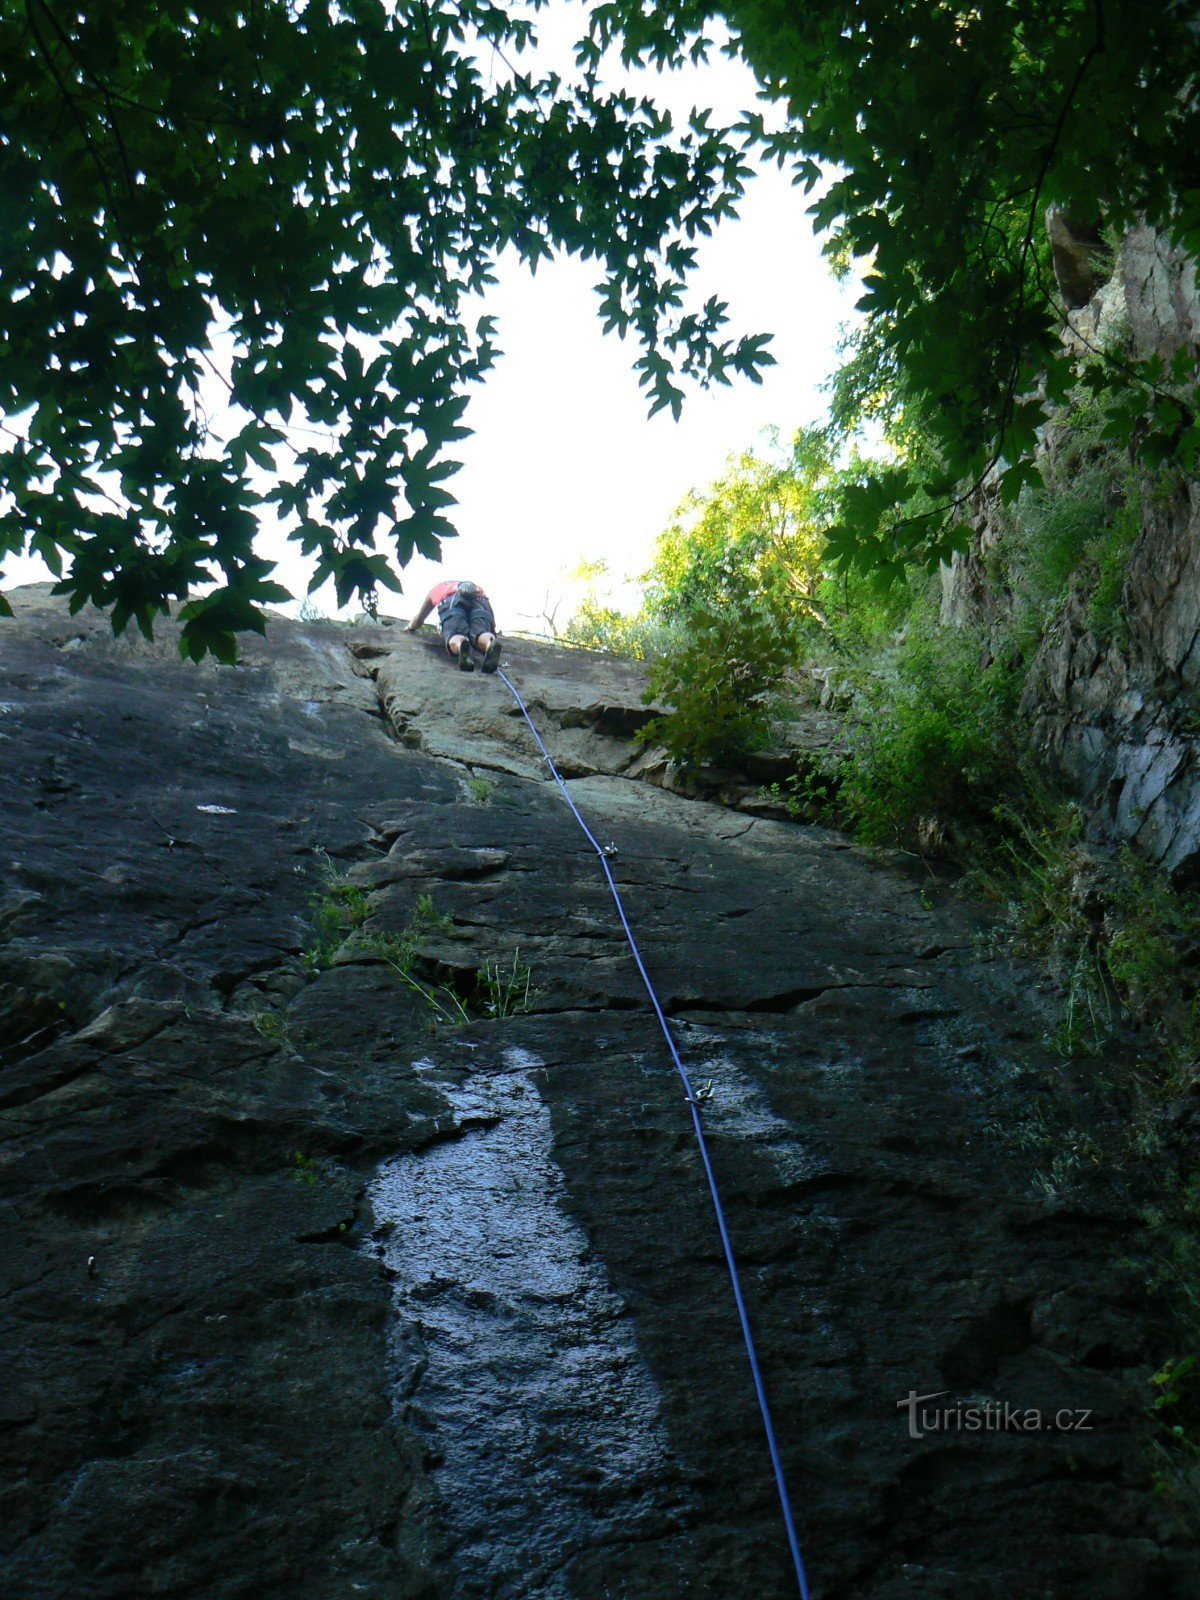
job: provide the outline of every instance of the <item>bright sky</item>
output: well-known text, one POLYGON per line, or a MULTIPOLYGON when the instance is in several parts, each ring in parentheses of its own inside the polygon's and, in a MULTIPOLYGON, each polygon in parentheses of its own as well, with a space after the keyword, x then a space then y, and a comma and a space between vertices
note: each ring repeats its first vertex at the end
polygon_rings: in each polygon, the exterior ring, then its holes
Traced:
MULTIPOLYGON (((502 261, 497 285, 481 307, 499 318, 498 342, 505 354, 472 398, 466 421, 475 434, 456 448, 464 469, 446 484, 460 502, 450 513, 459 530, 440 565, 416 558, 403 573, 404 596, 381 595, 383 610, 411 615, 431 584, 443 577, 472 577, 490 593, 501 627, 547 631, 543 612, 555 610, 561 628, 582 590, 569 576, 581 562, 605 559, 614 580, 633 579, 647 567, 656 538, 687 491, 718 477, 726 457, 755 443, 764 428, 776 424, 785 435, 823 413, 820 385, 833 368, 839 326, 850 318, 858 287, 835 285, 814 240, 803 194, 772 166, 752 181, 739 217, 702 242, 694 291, 698 301, 715 292, 730 304, 731 332, 772 332, 776 363, 759 386, 740 379, 731 387, 689 392, 678 424, 666 410, 650 420, 632 366, 638 347, 601 333, 592 269, 569 259, 543 265, 534 278, 515 261, 502 261)), ((716 55, 710 64, 670 75, 608 73, 609 82, 649 94, 681 116, 701 104, 730 122, 754 103, 754 79, 743 66, 716 55)), ((563 3, 539 14, 540 61, 565 68, 582 7, 563 3)), ((301 600, 312 568, 289 550, 281 532, 262 535, 261 552, 279 562, 277 577, 301 600)), ((0 569, 0 584, 44 581, 49 575, 39 561, 9 558, 0 569)), ((330 615, 335 609, 329 585, 311 602, 330 615)), ((614 597, 632 602, 636 591, 628 585, 614 597)))
MULTIPOLYGON (((446 545, 442 565, 415 559, 402 576, 410 612, 440 577, 473 577, 492 597, 500 624, 543 631, 547 609, 562 627, 581 591, 570 575, 584 561, 606 560, 613 580, 635 579, 649 564, 655 540, 687 492, 718 477, 727 456, 751 446, 771 424, 785 434, 820 417, 826 407, 819 387, 833 369, 840 326, 852 317, 859 286, 834 283, 805 213, 808 202, 786 174, 769 165, 750 185, 738 217, 701 242, 693 292, 698 302, 714 292, 729 303, 732 332, 772 332, 775 364, 762 381, 689 392, 678 423, 664 410, 651 419, 633 369, 638 347, 601 332, 592 269, 569 259, 542 266, 534 279, 516 261, 505 261, 485 309, 497 315, 503 357, 473 399, 466 420, 476 433, 459 448, 464 469, 447 485, 460 501, 453 514, 460 536, 446 545)), ((682 120, 696 104, 713 108, 715 122, 730 121, 755 104, 756 85, 748 68, 715 53, 709 64, 670 74, 628 73, 616 66, 606 75, 609 86, 649 95, 682 120)), ((571 45, 581 31, 582 6, 570 3, 539 12, 540 58, 565 74, 570 71, 571 45)), ((613 598, 635 603, 636 587, 627 584, 613 598)))

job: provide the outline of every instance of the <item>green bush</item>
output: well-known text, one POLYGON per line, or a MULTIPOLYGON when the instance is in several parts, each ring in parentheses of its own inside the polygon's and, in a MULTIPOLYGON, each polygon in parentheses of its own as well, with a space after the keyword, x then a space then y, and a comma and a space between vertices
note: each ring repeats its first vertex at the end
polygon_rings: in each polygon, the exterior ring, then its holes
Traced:
MULTIPOLYGON (((821 578, 822 524, 827 514, 832 470, 827 437, 813 430, 799 430, 786 444, 772 432, 762 453, 748 451, 728 459, 724 473, 703 490, 690 492, 658 540, 641 610, 629 616, 591 596, 581 603, 565 634, 570 642, 652 663, 647 700, 667 701, 672 709, 654 719, 638 737, 663 744, 674 759, 686 765, 735 760, 771 741, 779 693, 796 654, 805 619, 817 616, 813 596, 821 578)), ((602 562, 588 565, 602 575, 602 562)))
POLYGON ((311 919, 316 935, 315 943, 304 952, 305 963, 314 971, 319 971, 329 964, 350 933, 361 927, 369 915, 369 898, 366 890, 345 880, 328 857, 323 857, 321 885, 310 898, 311 919))
POLYGON ((818 433, 798 431, 786 447, 773 435, 765 456, 748 452, 727 461, 725 474, 701 492, 690 494, 658 541, 643 618, 663 631, 651 674, 649 699, 666 700, 673 709, 649 723, 638 737, 663 744, 674 759, 684 764, 733 761, 769 744, 775 729, 780 692, 798 651, 804 619, 816 617, 813 595, 820 581, 821 532, 831 472, 827 441, 818 433))
POLYGON ((727 609, 697 605, 689 617, 683 642, 659 658, 651 668, 648 697, 668 701, 673 709, 649 722, 636 736, 640 742, 662 744, 674 760, 686 765, 733 761, 769 744, 776 725, 780 687, 797 651, 795 619, 765 598, 747 595, 744 603, 727 609))
POLYGON ((847 668, 854 695, 849 751, 830 763, 842 816, 869 843, 911 840, 921 823, 934 818, 957 828, 994 821, 998 806, 1012 801, 1022 785, 1014 720, 1021 679, 1004 658, 987 658, 975 633, 938 627, 931 603, 912 610, 901 636, 867 666, 860 660, 847 668))
POLYGON ((1041 483, 1024 487, 1016 503, 1001 512, 1001 537, 991 552, 988 575, 996 592, 1009 595, 1012 620, 1021 654, 1030 656, 1070 593, 1088 597, 1088 625, 1102 642, 1122 636, 1121 597, 1133 545, 1143 526, 1143 508, 1152 487, 1151 475, 1105 438, 1105 414, 1100 402, 1077 400, 1051 430, 1048 450, 1041 463, 1041 483))

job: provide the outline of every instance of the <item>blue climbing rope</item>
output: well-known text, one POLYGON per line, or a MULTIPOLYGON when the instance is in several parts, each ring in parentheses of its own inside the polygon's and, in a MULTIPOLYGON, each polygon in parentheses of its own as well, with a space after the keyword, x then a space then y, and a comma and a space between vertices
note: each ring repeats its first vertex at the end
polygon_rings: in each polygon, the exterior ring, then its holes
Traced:
POLYGON ((700 1115, 699 1102, 629 924, 609 863, 609 852, 597 842, 574 801, 534 723, 517 688, 502 669, 496 673, 509 690, 573 816, 600 860, 627 941, 684 1089, 691 1114, 725 1256, 773 1468, 788 1541, 802 1600, 810 1600, 810 1593, 774 1427, 727 1225, 700 1115))

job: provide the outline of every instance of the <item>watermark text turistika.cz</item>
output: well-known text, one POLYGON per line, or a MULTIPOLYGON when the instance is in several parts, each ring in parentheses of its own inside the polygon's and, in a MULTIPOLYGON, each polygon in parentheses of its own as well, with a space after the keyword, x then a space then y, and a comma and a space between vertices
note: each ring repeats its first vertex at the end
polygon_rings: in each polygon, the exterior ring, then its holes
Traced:
POLYGON ((1049 1433, 1085 1432, 1092 1430, 1092 1409, 1063 1408, 1050 1412, 1006 1402, 990 1400, 978 1403, 955 1402, 947 1405, 935 1405, 952 1391, 942 1391, 920 1394, 910 1390, 907 1398, 896 1402, 897 1408, 908 1412, 908 1430, 910 1438, 917 1439, 933 1433, 968 1432, 1049 1433))

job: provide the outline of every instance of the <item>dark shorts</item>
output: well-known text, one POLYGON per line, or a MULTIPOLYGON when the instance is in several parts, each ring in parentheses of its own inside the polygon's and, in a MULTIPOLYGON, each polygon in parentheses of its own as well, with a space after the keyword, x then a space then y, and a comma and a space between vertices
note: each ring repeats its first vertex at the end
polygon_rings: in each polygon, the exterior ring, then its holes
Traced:
POLYGON ((495 633, 496 625, 491 606, 486 597, 481 596, 469 605, 455 594, 439 605, 438 614, 443 638, 447 642, 456 635, 466 636, 473 642, 483 633, 495 633))

